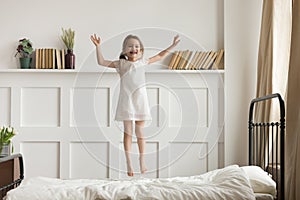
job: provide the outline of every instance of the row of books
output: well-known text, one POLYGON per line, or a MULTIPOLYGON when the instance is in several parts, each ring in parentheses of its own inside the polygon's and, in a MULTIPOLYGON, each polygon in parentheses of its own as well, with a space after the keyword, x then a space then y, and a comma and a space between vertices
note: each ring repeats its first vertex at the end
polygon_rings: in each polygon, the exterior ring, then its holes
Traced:
POLYGON ((67 52, 63 49, 45 48, 41 48, 43 49, 36 49, 35 52, 35 68, 38 69, 65 69, 65 52, 67 52))
POLYGON ((189 50, 181 51, 175 51, 172 56, 168 66, 169 69, 178 70, 198 70, 203 69, 201 70, 218 69, 223 69, 224 67, 223 54, 224 56, 224 49, 221 49, 217 51, 196 51, 194 52, 189 50))

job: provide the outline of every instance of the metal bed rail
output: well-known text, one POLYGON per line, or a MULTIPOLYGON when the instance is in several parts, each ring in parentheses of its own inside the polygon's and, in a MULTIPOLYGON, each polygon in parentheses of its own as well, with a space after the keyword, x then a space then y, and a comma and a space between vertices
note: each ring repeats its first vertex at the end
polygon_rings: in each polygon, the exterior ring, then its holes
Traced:
POLYGON ((258 98, 252 100, 250 105, 249 114, 249 125, 248 129, 249 133, 249 165, 256 165, 261 167, 272 176, 273 180, 276 182, 277 190, 277 199, 284 200, 284 184, 285 176, 284 178, 285 162, 285 105, 283 100, 279 93, 273 94, 258 98), (280 113, 280 117, 279 121, 271 122, 256 122, 253 120, 254 114, 254 107, 260 102, 267 101, 272 99, 277 98, 279 103, 280 113))

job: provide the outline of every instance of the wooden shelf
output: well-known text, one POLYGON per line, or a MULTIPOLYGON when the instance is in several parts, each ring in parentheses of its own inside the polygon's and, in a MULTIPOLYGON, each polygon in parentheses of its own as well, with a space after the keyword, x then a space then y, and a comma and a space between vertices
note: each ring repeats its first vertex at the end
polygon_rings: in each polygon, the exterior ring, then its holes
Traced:
MULTIPOLYGON (((75 69, 26 69, 0 69, 0 73, 117 73, 115 69, 101 67, 98 69, 94 69, 94 68, 90 70, 83 69, 85 70, 75 69)), ((170 74, 174 73, 174 74, 178 73, 189 74, 199 73, 210 74, 216 74, 220 73, 222 74, 226 71, 224 70, 177 70, 159 69, 150 69, 145 71, 147 72, 145 73, 160 73, 164 74, 165 73, 170 74)))

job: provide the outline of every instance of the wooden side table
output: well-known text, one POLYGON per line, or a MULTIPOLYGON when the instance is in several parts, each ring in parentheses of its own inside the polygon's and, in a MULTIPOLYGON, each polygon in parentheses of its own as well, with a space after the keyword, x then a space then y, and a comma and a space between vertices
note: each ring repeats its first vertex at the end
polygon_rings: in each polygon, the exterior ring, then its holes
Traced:
POLYGON ((16 187, 20 184, 24 177, 23 159, 21 154, 14 154, 9 156, 3 157, 0 158, 0 199, 1 199, 5 196, 8 191, 16 187))

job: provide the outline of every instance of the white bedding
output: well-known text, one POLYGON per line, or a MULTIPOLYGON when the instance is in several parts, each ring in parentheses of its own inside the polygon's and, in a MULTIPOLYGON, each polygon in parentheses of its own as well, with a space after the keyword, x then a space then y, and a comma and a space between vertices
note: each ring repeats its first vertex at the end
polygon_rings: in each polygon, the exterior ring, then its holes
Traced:
POLYGON ((275 199, 276 193, 276 184, 268 174, 267 172, 266 172, 261 168, 257 166, 245 166, 240 168, 245 172, 247 176, 251 186, 254 192, 257 193, 269 194, 273 196, 275 199))
POLYGON ((87 180, 83 179, 77 180, 64 180, 41 177, 27 179, 17 188, 7 193, 7 200, 51 200, 55 199, 72 200, 94 200, 111 199, 115 200, 124 199, 164 199, 173 200, 192 199, 190 200, 199 199, 212 200, 220 199, 235 200, 239 199, 248 200, 255 200, 255 196, 244 171, 236 165, 232 165, 227 167, 209 172, 198 176, 152 179, 141 178, 137 179, 119 180, 87 180))

